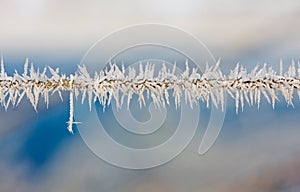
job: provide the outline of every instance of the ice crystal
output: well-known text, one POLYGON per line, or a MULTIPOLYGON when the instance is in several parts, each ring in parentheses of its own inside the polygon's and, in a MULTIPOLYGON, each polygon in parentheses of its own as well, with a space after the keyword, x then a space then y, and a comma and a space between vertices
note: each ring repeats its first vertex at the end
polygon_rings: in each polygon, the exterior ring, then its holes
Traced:
POLYGON ((207 66, 205 71, 202 73, 195 68, 190 68, 187 62, 184 72, 175 75, 176 63, 172 69, 169 69, 164 65, 155 76, 155 65, 150 63, 144 65, 140 64, 138 73, 133 67, 129 67, 126 73, 124 65, 118 67, 116 63, 111 63, 106 69, 96 72, 92 77, 85 66, 78 66, 78 71, 68 76, 59 72, 59 69, 45 68, 41 72, 32 65, 30 66, 27 58, 24 65, 24 70, 21 75, 17 71, 11 76, 7 76, 2 56, 1 59, 0 93, 0 103, 6 110, 10 105, 17 106, 25 95, 29 100, 36 111, 40 96, 48 106, 49 102, 49 97, 56 92, 62 98, 61 93, 65 91, 69 93, 70 111, 68 125, 68 131, 73 132, 72 125, 77 122, 73 121, 74 110, 73 105, 75 96, 76 100, 80 94, 82 103, 87 99, 91 109, 94 102, 99 101, 104 107, 110 104, 113 98, 116 102, 117 107, 121 107, 125 101, 129 107, 131 99, 134 94, 138 95, 138 101, 141 106, 145 104, 145 96, 153 101, 157 107, 164 107, 170 104, 170 97, 173 97, 177 108, 183 99, 193 107, 193 104, 203 100, 209 108, 211 102, 216 107, 221 107, 223 111, 225 107, 225 94, 228 94, 235 100, 236 112, 244 109, 245 104, 260 106, 262 96, 274 107, 280 91, 288 105, 293 105, 293 97, 296 90, 300 99, 300 61, 296 70, 295 61, 292 62, 286 73, 283 73, 283 65, 281 61, 279 74, 266 64, 262 67, 256 66, 253 70, 248 73, 246 69, 238 63, 229 75, 224 75, 219 68, 220 60, 212 67, 207 66), (47 77, 47 70, 51 75, 47 77))

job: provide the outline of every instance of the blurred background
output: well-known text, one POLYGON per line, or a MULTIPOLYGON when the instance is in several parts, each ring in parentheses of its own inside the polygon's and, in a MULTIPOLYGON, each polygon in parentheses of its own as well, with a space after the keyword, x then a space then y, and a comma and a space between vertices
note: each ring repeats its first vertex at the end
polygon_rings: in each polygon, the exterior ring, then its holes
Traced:
MULTIPOLYGON (((243 112, 236 115, 233 101, 228 96, 228 105, 224 125, 217 141, 211 150, 203 156, 198 156, 197 151, 210 113, 209 109, 201 106, 200 125, 194 138, 186 150, 168 164, 152 169, 136 171, 123 169, 110 165, 96 157, 83 142, 77 131, 72 135, 65 129, 68 118, 68 100, 65 94, 63 102, 54 94, 48 110, 42 102, 37 113, 25 99, 18 108, 0 109, 0 192, 21 191, 27 192, 44 191, 48 192, 61 191, 71 192, 90 191, 129 191, 133 192, 144 191, 209 191, 276 191, 281 192, 300 191, 300 103, 295 95, 294 108, 286 105, 282 97, 275 110, 264 100, 261 108, 247 106, 243 112)), ((266 62, 278 69, 280 59, 283 59, 285 69, 289 65, 292 59, 299 60, 300 42, 300 3, 296 0, 286 0, 279 3, 269 0, 240 1, 236 0, 221 1, 217 0, 175 0, 127 1, 115 0, 111 1, 43 0, 0 0, 0 51, 3 56, 8 74, 12 74, 15 69, 22 69, 26 56, 38 67, 50 66, 59 68, 67 74, 75 71, 84 54, 95 41, 116 30, 132 25, 146 23, 160 23, 178 27, 192 34, 206 44, 216 58, 222 58, 222 68, 226 74, 239 62, 249 69, 266 62)))

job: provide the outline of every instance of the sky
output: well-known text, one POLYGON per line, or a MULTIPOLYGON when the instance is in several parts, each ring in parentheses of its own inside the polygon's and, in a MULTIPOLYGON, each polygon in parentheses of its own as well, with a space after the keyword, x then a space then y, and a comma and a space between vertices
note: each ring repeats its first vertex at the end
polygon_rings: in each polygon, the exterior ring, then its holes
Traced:
MULTIPOLYGON (((201 112, 200 123, 191 144, 177 157, 167 164, 152 169, 142 170, 128 170, 113 166, 96 157, 85 144, 76 128, 74 135, 67 132, 66 125, 68 114, 68 99, 65 93, 61 102, 58 96, 54 95, 47 110, 41 102, 37 113, 25 99, 17 108, 0 109, 0 191, 32 191, 66 191, 101 191, 105 192, 114 191, 209 191, 278 191, 282 192, 299 191, 300 181, 299 161, 300 157, 299 123, 300 103, 295 95, 294 107, 287 106, 281 97, 274 110, 264 99, 261 108, 246 106, 244 111, 236 115, 233 100, 228 97, 227 110, 222 130, 215 144, 205 155, 198 155, 197 151, 209 118, 210 110, 201 103, 201 112)), ((228 73, 238 61, 247 68, 252 69, 255 65, 267 62, 275 68, 279 66, 279 60, 283 58, 285 69, 290 63, 291 59, 299 60, 300 42, 300 3, 295 0, 275 2, 270 0, 250 1, 230 0, 226 1, 214 0, 210 1, 182 0, 123 1, 119 0, 108 1, 48 0, 0 0, 0 52, 3 56, 8 73, 22 69, 26 56, 38 67, 50 66, 59 68, 66 73, 74 72, 87 50, 98 40, 118 30, 129 26, 146 23, 155 23, 173 26, 192 34, 206 45, 216 58, 221 58, 222 63, 221 68, 228 73)), ((133 107, 133 114, 144 114, 146 110, 133 107)), ((113 118, 106 114, 107 122, 113 118)), ((111 109, 107 109, 110 115, 111 109)))

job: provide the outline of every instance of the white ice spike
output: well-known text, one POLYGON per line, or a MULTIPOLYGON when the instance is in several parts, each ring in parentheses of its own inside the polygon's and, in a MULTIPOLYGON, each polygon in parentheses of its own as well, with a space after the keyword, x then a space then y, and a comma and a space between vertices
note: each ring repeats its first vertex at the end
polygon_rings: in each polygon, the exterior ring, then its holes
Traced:
POLYGON ((152 99, 155 105, 159 107, 165 107, 166 104, 170 104, 169 99, 174 99, 177 107, 183 99, 193 107, 193 103, 203 101, 208 107, 212 106, 210 102, 224 110, 225 106, 225 94, 228 93, 235 100, 236 112, 244 109, 244 99, 250 106, 255 104, 259 107, 261 100, 261 95, 274 107, 276 101, 278 101, 278 93, 281 93, 288 105, 293 105, 294 93, 298 93, 300 100, 300 61, 296 62, 293 60, 288 70, 284 73, 282 60, 280 63, 280 72, 276 73, 272 68, 265 65, 262 67, 255 67, 252 71, 247 72, 246 68, 239 64, 233 69, 229 75, 224 75, 219 68, 220 60, 213 66, 207 66, 206 70, 202 73, 198 68, 190 68, 188 62, 184 63, 186 67, 183 73, 179 74, 175 74, 175 66, 169 69, 164 65, 155 76, 154 71, 155 65, 148 62, 146 65, 140 64, 138 71, 129 66, 127 74, 123 65, 120 67, 115 63, 111 63, 109 67, 104 70, 95 72, 93 76, 89 74, 85 66, 79 66, 77 72, 68 76, 59 72, 58 68, 54 70, 50 67, 45 68, 41 74, 32 64, 29 70, 28 59, 26 59, 22 75, 16 71, 12 76, 7 75, 5 71, 3 57, 1 57, 0 96, 0 103, 6 110, 10 105, 17 106, 26 95, 36 111, 40 96, 41 96, 48 106, 49 98, 53 93, 69 92, 70 111, 68 125, 68 131, 73 132, 72 125, 76 123, 72 121, 74 115, 73 100, 79 95, 81 95, 81 102, 87 99, 91 108, 93 101, 98 100, 104 107, 114 99, 119 107, 123 105, 124 99, 127 95, 127 106, 134 94, 138 96, 141 105, 145 105, 145 99, 152 99), (46 76, 48 69, 51 75, 46 76), (147 93, 148 97, 144 97, 144 93, 147 93))

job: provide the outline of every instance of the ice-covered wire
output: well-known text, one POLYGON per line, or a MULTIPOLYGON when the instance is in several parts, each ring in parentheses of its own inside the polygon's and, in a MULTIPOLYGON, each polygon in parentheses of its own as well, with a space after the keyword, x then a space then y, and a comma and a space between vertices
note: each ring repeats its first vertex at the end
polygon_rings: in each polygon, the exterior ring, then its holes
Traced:
POLYGON ((296 90, 300 99, 300 61, 297 67, 294 60, 290 65, 287 72, 283 73, 281 61, 279 74, 266 64, 262 67, 257 66, 249 72, 242 66, 238 64, 228 75, 224 75, 219 68, 220 60, 212 67, 207 66, 205 71, 202 73, 195 68, 190 68, 187 62, 185 71, 180 74, 176 74, 176 65, 171 69, 164 66, 155 74, 155 65, 150 63, 143 65, 141 64, 138 71, 129 65, 127 72, 124 66, 118 67, 117 64, 111 64, 107 69, 96 72, 92 77, 88 72, 85 66, 78 66, 78 72, 68 76, 59 72, 58 68, 54 70, 50 67, 44 68, 42 72, 35 69, 32 64, 29 69, 29 63, 27 58, 24 67, 24 71, 22 75, 16 71, 12 76, 8 76, 4 68, 3 58, 1 58, 0 93, 0 102, 6 110, 10 105, 17 106, 26 95, 36 111, 40 96, 48 106, 49 100, 49 96, 57 92, 61 98, 61 93, 66 90, 70 95, 70 111, 68 125, 68 130, 72 133, 73 117, 74 110, 73 105, 73 96, 77 99, 80 94, 82 103, 87 99, 91 109, 93 102, 99 101, 105 108, 114 99, 118 108, 126 101, 128 107, 134 94, 138 95, 138 100, 140 105, 145 105, 145 99, 152 99, 155 105, 159 107, 165 107, 165 105, 170 104, 170 96, 174 99, 177 108, 183 98, 192 106, 202 100, 209 107, 211 102, 217 107, 221 107, 224 111, 225 99, 225 94, 228 94, 235 100, 236 112, 244 109, 245 102, 251 105, 255 104, 259 107, 261 100, 261 94, 274 108, 277 98, 280 91, 288 105, 293 105, 293 95, 296 90), (48 70, 51 75, 46 75, 48 70))

